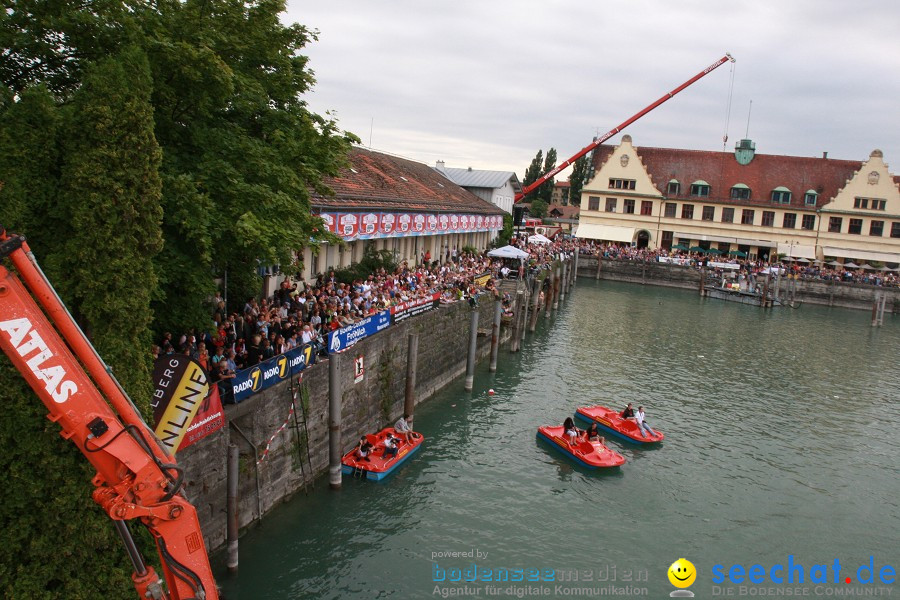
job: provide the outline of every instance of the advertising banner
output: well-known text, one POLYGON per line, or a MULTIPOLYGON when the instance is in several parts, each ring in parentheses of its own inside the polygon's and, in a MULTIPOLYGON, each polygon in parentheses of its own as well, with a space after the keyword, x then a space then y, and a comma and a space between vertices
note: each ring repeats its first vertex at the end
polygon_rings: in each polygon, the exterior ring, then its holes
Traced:
POLYGON ((393 235, 394 233, 396 221, 396 216, 392 213, 382 213, 380 220, 380 225, 379 230, 382 235, 389 236, 393 235))
POLYGON ((225 426, 225 417, 218 386, 214 385, 206 399, 201 404, 178 448, 181 450, 204 438, 225 426))
POLYGON ((358 233, 359 216, 355 214, 341 214, 338 219, 338 229, 337 234, 346 239, 352 239, 356 237, 358 233))
POLYGON ((413 300, 395 305, 390 308, 391 318, 392 324, 396 324, 408 318, 436 308, 439 306, 440 293, 434 293, 424 298, 413 300))
POLYGON ((363 239, 386 238, 431 235, 454 232, 470 232, 502 229, 502 217, 495 215, 438 214, 420 213, 333 213, 323 212, 319 216, 323 219, 326 229, 348 241, 363 239))
POLYGON ((177 451, 197 411, 210 393, 210 388, 206 373, 200 364, 186 355, 172 354, 159 357, 154 364, 153 379, 155 388, 151 402, 153 411, 154 429, 157 436, 172 454, 177 451))
POLYGON ((397 230, 399 234, 404 235, 408 234, 411 230, 412 221, 412 217, 408 214, 404 213, 404 214, 399 215, 398 220, 397 230))
POLYGON ((306 344, 281 355, 276 356, 253 367, 238 372, 235 378, 231 379, 234 402, 238 403, 255 393, 271 386, 304 369, 315 362, 315 353, 312 345, 306 344))
POLYGON ((352 325, 333 331, 328 334, 328 352, 331 353, 340 351, 353 345, 358 341, 368 336, 387 328, 391 323, 391 310, 383 310, 352 325))
POLYGON ((367 213, 361 216, 361 223, 359 229, 359 233, 360 237, 372 237, 377 234, 379 217, 376 213, 367 213))
POLYGON ((491 278, 491 272, 487 272, 482 274, 475 277, 474 282, 475 285, 481 287, 485 287, 487 283, 491 278))

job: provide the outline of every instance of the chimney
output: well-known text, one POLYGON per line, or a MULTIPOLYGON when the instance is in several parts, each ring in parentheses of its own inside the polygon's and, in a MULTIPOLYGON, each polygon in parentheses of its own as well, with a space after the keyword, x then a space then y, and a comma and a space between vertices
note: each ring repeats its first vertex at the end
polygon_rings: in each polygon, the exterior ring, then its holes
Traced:
POLYGON ((828 157, 828 152, 826 151, 824 151, 822 157, 823 159, 827 159, 828 157))
POLYGON ((470 172, 472 171, 472 167, 470 167, 472 166, 468 167, 468 171, 470 172))
POLYGON ((442 160, 440 160, 436 162, 436 169, 441 171, 445 170, 445 162, 442 160))

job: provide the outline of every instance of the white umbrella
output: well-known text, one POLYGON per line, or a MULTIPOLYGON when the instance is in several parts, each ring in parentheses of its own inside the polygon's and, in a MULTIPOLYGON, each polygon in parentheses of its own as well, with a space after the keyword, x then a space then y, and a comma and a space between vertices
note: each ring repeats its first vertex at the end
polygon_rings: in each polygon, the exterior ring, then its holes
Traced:
POLYGON ((859 265, 851 261, 844 264, 844 268, 850 268, 855 269, 860 267, 859 265))
POLYGON ((797 259, 798 264, 799 263, 809 263, 810 261, 808 259, 804 258, 801 258, 797 259))
POLYGON ((503 247, 492 250, 488 252, 488 257, 513 258, 527 258, 531 255, 528 253, 510 245, 508 245, 503 247))
POLYGON ((529 243, 546 244, 551 243, 551 240, 545 236, 541 234, 536 234, 529 237, 528 240, 529 243))
POLYGON ((867 263, 863 263, 859 268, 863 269, 872 270, 877 270, 873 266, 867 263))

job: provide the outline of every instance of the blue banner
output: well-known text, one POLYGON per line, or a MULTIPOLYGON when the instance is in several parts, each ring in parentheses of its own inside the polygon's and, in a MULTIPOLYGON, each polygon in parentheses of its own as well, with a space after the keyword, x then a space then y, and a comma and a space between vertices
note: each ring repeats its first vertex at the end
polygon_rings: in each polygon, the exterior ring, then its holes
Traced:
POLYGON ((238 403, 255 393, 265 389, 299 372, 315 362, 315 350, 311 344, 306 344, 281 355, 276 356, 250 368, 241 371, 231 380, 233 391, 234 402, 238 403))
POLYGON ((328 352, 332 353, 340 351, 353 345, 358 341, 368 336, 385 329, 391 325, 391 310, 383 310, 352 325, 333 331, 328 334, 328 352))

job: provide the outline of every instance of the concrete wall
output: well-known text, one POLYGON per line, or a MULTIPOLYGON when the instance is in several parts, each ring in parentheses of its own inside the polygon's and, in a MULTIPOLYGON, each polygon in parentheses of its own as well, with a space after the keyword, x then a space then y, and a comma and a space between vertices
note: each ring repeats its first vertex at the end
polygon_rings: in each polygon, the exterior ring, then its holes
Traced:
MULTIPOLYGON (((240 448, 239 522, 242 529, 311 482, 328 468, 328 361, 314 365, 302 372, 302 381, 285 381, 238 404, 225 407, 229 426, 178 454, 178 462, 186 471, 185 492, 198 511, 208 548, 212 551, 224 546, 226 531, 226 457, 229 443, 236 444, 240 448), (298 399, 297 428, 293 418, 288 419, 292 394, 304 385, 310 394, 305 429, 298 399), (275 435, 266 458, 257 466, 256 461, 271 438, 287 420, 289 425, 275 435)), ((403 411, 409 333, 419 333, 416 397, 419 403, 466 371, 471 309, 467 302, 458 302, 409 319, 383 332, 362 340, 338 356, 342 386, 342 449, 347 452, 363 434, 377 431, 396 420, 403 411), (354 358, 364 357, 365 374, 361 383, 354 383, 354 358)), ((490 333, 494 310, 493 301, 483 295, 479 302, 479 357, 484 359, 490 352, 490 333)), ((502 328, 501 340, 505 342, 511 331, 502 328)))
MULTIPOLYGON (((863 310, 871 310, 876 294, 887 293, 886 313, 900 313, 900 288, 887 288, 864 284, 818 281, 807 281, 797 280, 796 284, 795 297, 797 302, 863 310)), ((699 294, 700 274, 697 268, 656 262, 644 262, 626 260, 602 259, 600 279, 696 290, 699 294)), ((597 261, 595 257, 582 255, 579 260, 579 277, 596 278, 597 261)), ((787 280, 782 279, 780 286, 782 297, 786 294, 787 280)))

